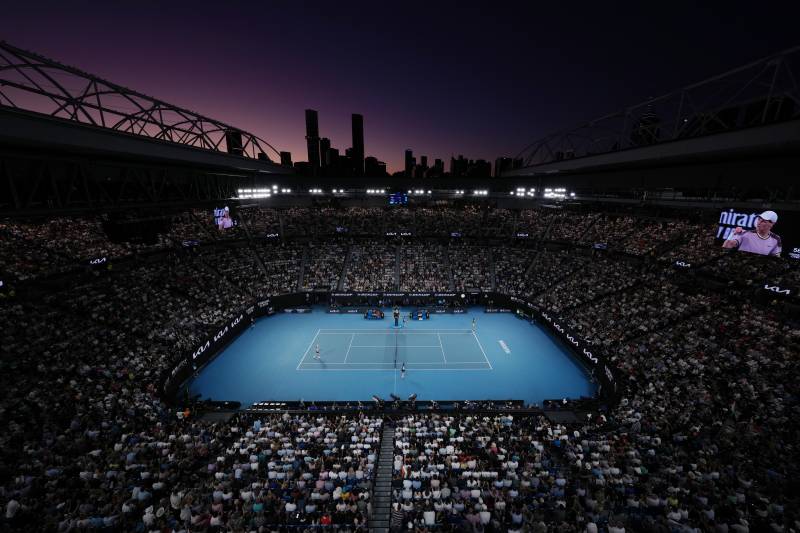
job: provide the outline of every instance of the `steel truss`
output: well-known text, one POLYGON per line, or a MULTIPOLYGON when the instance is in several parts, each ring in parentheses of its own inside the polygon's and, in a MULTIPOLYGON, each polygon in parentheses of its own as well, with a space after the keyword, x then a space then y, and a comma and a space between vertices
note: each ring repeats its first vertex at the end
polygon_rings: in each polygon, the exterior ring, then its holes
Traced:
POLYGON ((228 154, 232 154, 254 159, 280 160, 280 154, 272 145, 252 134, 221 122, 118 85, 77 69, 0 41, 0 106, 25 110, 117 131, 228 154))
POLYGON ((800 118, 800 46, 798 46, 673 92, 542 138, 525 147, 517 156, 526 168, 564 160, 613 152, 678 140, 704 136, 800 118))

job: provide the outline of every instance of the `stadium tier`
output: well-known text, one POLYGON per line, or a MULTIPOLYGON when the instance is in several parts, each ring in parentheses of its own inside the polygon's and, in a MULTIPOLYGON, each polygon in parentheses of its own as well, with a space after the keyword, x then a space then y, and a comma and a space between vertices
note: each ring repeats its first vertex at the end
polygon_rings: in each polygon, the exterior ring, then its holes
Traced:
POLYGON ((0 229, 0 322, 2 326, 2 372, 0 492, 9 531, 257 531, 322 529, 362 531, 380 515, 394 528, 445 531, 786 531, 798 527, 797 473, 798 340, 800 269, 788 242, 779 258, 723 248, 720 226, 704 216, 648 215, 593 210, 511 209, 451 205, 438 208, 235 208, 219 214, 201 207, 161 215, 161 225, 150 240, 109 238, 109 215, 1 220, 0 229), (332 338, 340 338, 345 360, 357 357, 356 348, 384 351, 396 360, 388 369, 395 380, 409 380, 429 362, 396 361, 406 346, 457 354, 475 352, 473 371, 493 380, 493 358, 478 340, 486 319, 464 323, 460 332, 444 330, 436 312, 461 312, 473 305, 543 322, 568 350, 573 334, 584 353, 602 354, 605 369, 575 355, 587 378, 601 389, 595 396, 543 402, 474 403, 465 389, 462 405, 436 409, 435 397, 373 401, 353 396, 337 403, 301 401, 300 395, 275 399, 242 412, 216 412, 211 402, 191 398, 186 382, 202 373, 212 379, 235 379, 210 367, 229 329, 242 336, 256 316, 321 309, 360 309, 349 329, 318 331, 297 369, 300 374, 330 363, 332 338), (387 329, 394 320, 363 321, 395 306, 422 312, 424 330, 364 330, 365 325, 387 329), (386 234, 387 228, 413 234, 405 238, 386 234))

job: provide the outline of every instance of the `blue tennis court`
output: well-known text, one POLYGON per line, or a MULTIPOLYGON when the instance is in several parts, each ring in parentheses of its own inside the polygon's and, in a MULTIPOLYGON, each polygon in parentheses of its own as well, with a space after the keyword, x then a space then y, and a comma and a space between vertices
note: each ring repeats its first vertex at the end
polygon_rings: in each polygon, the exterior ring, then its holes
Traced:
POLYGON ((255 402, 272 400, 339 401, 369 401, 374 394, 385 398, 392 393, 404 398, 415 393, 420 400, 481 399, 522 399, 529 403, 539 403, 544 399, 594 395, 595 386, 565 348, 540 327, 510 314, 488 314, 476 307, 463 314, 435 314, 428 320, 407 322, 406 327, 395 329, 389 316, 384 320, 366 320, 360 314, 329 314, 317 307, 312 313, 298 314, 283 313, 261 319, 244 332, 189 382, 190 393, 217 400, 236 400, 247 406, 255 402), (472 318, 477 320, 476 332, 471 329, 472 318), (315 359, 317 345, 320 357, 315 359))
POLYGON ((409 370, 452 370, 456 369, 491 370, 491 365, 476 334, 472 331, 421 328, 402 330, 378 331, 366 329, 341 330, 319 329, 298 366, 298 370, 382 370, 393 371, 398 365, 409 370), (316 346, 320 346, 320 358, 315 360, 316 346))

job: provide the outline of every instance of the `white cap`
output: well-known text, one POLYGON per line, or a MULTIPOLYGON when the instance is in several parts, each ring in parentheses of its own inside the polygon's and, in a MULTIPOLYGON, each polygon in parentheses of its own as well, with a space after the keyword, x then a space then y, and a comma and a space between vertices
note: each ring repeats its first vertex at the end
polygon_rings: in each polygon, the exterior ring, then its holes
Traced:
POLYGON ((759 215, 758 215, 761 219, 770 221, 774 223, 776 223, 778 218, 777 214, 773 211, 764 211, 764 212, 759 215))

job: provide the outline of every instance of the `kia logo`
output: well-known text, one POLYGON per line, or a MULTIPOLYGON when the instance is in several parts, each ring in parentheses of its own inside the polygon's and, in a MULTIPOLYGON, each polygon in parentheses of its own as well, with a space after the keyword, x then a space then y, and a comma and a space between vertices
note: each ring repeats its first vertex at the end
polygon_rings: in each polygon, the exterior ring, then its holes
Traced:
POLYGON ((770 286, 766 284, 764 286, 764 290, 766 290, 781 294, 790 295, 791 292, 790 289, 782 289, 778 286, 770 286))

